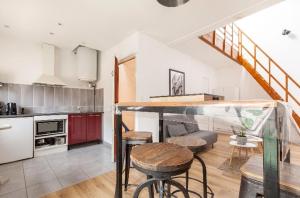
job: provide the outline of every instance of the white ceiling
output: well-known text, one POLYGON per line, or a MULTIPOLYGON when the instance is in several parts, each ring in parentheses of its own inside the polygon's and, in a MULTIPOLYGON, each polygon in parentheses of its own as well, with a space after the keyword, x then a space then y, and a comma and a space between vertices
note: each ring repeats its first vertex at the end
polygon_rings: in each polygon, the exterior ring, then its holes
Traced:
POLYGON ((0 34, 10 35, 38 42, 47 42, 56 45, 60 47, 73 48, 79 44, 82 44, 102 50, 109 48, 116 44, 129 35, 137 31, 143 32, 167 44, 180 42, 192 36, 199 35, 199 32, 207 31, 207 29, 229 20, 243 16, 248 13, 281 0, 220 0, 192 0, 183 6, 175 8, 167 8, 162 6, 155 0, 0 0, 0 34), (9 25, 9 28, 5 28, 4 25, 9 25), (62 27, 57 24, 62 22, 62 27), (51 31, 55 35, 49 35, 51 31))

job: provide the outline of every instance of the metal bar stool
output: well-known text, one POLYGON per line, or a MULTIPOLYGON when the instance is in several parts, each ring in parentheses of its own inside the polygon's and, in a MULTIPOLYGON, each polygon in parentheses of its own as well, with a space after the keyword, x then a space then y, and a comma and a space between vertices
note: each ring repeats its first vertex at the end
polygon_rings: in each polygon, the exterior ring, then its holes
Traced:
MULTIPOLYGON (((192 136, 181 136, 179 137, 173 137, 169 138, 166 140, 167 142, 186 147, 193 152, 193 158, 200 162, 202 169, 203 180, 202 181, 193 177, 189 177, 189 171, 186 171, 186 175, 185 177, 181 176, 177 176, 172 178, 172 179, 181 178, 185 178, 186 180, 186 188, 189 193, 192 193, 198 196, 198 197, 202 197, 199 193, 189 189, 189 180, 193 180, 203 184, 203 198, 207 198, 207 195, 210 194, 212 198, 213 196, 214 198, 214 194, 211 188, 208 186, 207 181, 207 171, 205 163, 201 158, 197 155, 199 148, 206 145, 206 141, 204 139, 191 137, 192 136)), ((180 191, 177 190, 173 192, 171 194, 175 194, 180 191)))
POLYGON ((139 131, 135 131, 129 130, 127 126, 123 123, 122 124, 125 129, 125 133, 122 134, 122 140, 126 142, 125 145, 125 181, 124 185, 125 187, 125 191, 127 191, 128 184, 129 180, 130 164, 131 164, 130 158, 130 154, 132 149, 134 146, 152 142, 152 134, 151 132, 139 131))
POLYGON ((171 197, 172 195, 170 191, 171 186, 175 187, 182 193, 184 198, 189 198, 188 191, 179 182, 172 180, 172 177, 178 175, 185 173, 189 170, 193 161, 193 154, 190 150, 185 147, 180 146, 175 144, 165 143, 151 143, 137 146, 132 149, 131 155, 131 159, 135 168, 141 172, 147 175, 147 180, 138 186, 133 196, 134 198, 138 198, 143 189, 147 187, 149 193, 149 197, 152 198, 154 197, 153 189, 153 185, 159 184, 159 197, 171 197), (164 189, 167 184, 168 188, 164 189))

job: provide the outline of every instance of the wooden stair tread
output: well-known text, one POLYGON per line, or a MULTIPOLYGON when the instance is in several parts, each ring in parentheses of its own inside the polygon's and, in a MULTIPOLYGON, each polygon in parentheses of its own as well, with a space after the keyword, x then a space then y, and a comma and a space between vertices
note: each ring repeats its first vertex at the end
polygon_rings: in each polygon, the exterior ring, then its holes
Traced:
POLYGON ((191 164, 193 160, 193 154, 188 148, 180 146, 175 144, 165 143, 150 143, 147 144, 136 146, 132 149, 131 154, 131 159, 133 163, 137 166, 147 170, 162 172, 170 172, 177 171, 181 170, 191 164))

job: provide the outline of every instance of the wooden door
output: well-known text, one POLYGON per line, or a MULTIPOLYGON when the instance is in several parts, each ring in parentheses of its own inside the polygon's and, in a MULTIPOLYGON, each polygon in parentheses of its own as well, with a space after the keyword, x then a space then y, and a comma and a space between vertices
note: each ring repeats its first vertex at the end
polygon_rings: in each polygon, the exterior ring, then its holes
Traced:
MULTIPOLYGON (((118 64, 119 66, 118 60, 115 56, 114 76, 114 104, 117 104, 119 101, 119 69, 118 64)), ((114 113, 114 162, 116 159, 116 143, 117 145, 116 136, 116 116, 114 113)))

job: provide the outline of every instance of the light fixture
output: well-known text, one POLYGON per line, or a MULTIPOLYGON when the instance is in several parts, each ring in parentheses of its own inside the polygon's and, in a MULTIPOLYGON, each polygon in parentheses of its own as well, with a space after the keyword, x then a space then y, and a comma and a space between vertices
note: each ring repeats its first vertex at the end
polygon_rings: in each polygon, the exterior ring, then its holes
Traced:
POLYGON ((291 30, 285 29, 281 32, 283 33, 281 34, 285 36, 290 34, 291 32, 291 30))
POLYGON ((50 35, 54 35, 54 33, 53 32, 49 32, 50 35))
POLYGON ((184 4, 188 2, 190 0, 156 0, 162 5, 168 7, 177 7, 184 4))

